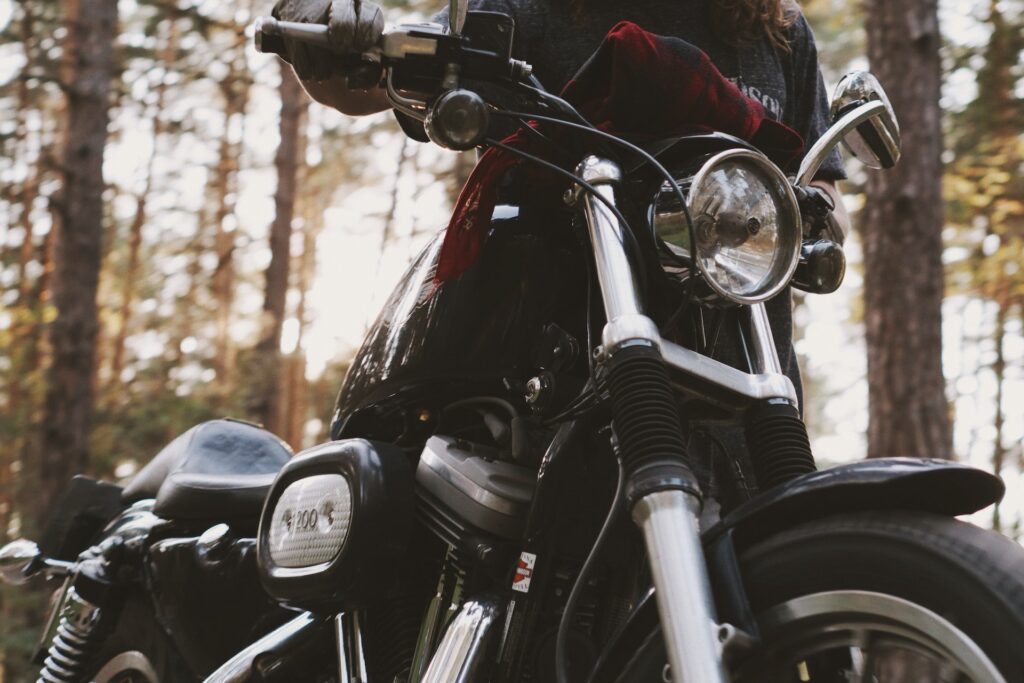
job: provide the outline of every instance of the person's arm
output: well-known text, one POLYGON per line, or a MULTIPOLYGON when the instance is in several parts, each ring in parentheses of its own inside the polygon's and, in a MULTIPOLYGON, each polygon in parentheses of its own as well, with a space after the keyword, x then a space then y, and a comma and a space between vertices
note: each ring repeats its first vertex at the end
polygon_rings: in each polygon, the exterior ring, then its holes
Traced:
MULTIPOLYGON (((829 105, 818 61, 817 50, 811 28, 803 15, 797 10, 797 14, 790 32, 791 54, 787 56, 792 66, 792 77, 795 119, 792 123, 805 140, 805 149, 809 149, 830 126, 829 105)), ((849 234, 851 222, 841 195, 835 184, 838 180, 845 179, 845 170, 838 150, 832 150, 810 184, 826 193, 834 207, 828 218, 832 232, 839 232, 840 242, 849 234)))
POLYGON ((345 77, 336 75, 324 81, 300 80, 303 87, 313 100, 338 110, 342 113, 353 116, 359 116, 371 114, 390 109, 390 105, 383 90, 379 88, 367 89, 351 89, 347 86, 345 77))

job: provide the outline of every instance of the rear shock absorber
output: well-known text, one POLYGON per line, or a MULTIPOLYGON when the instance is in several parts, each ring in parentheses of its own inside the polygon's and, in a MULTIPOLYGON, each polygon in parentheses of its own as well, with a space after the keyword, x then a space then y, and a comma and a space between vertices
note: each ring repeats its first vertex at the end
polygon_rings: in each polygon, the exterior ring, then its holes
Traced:
POLYGON ((120 539, 112 537, 84 551, 81 555, 59 608, 59 622, 54 632, 38 680, 47 683, 79 681, 85 680, 96 653, 106 634, 106 627, 111 621, 108 607, 112 604, 112 584, 109 579, 112 563, 124 555, 120 539))
POLYGON ((810 446, 806 427, 796 407, 788 401, 781 399, 764 401, 748 411, 746 423, 746 439, 759 489, 764 491, 792 480, 801 475, 816 471, 814 459, 810 446))
POLYGON ((74 587, 70 587, 62 604, 59 624, 56 630, 38 679, 47 683, 69 682, 84 680, 87 670, 100 643, 99 628, 101 613, 100 608, 82 597, 74 587))

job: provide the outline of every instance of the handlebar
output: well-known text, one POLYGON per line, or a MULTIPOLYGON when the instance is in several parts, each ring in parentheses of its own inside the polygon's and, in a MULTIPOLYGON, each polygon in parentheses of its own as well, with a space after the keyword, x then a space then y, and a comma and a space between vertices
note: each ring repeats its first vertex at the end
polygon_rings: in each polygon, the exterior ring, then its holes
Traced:
POLYGON ((255 46, 257 51, 285 56, 285 39, 295 40, 337 53, 340 66, 375 64, 393 66, 412 57, 436 58, 444 64, 457 63, 463 72, 484 74, 488 76, 510 78, 515 81, 527 81, 533 70, 529 64, 503 56, 489 50, 474 48, 462 35, 451 33, 440 25, 429 23, 405 24, 385 30, 375 46, 361 55, 339 51, 332 45, 327 25, 280 21, 272 17, 259 17, 255 23, 255 46))
POLYGON ((280 21, 275 18, 263 16, 257 19, 254 26, 255 32, 254 38, 256 50, 262 53, 268 53, 284 56, 286 52, 284 38, 289 37, 314 45, 330 49, 327 25, 280 21))

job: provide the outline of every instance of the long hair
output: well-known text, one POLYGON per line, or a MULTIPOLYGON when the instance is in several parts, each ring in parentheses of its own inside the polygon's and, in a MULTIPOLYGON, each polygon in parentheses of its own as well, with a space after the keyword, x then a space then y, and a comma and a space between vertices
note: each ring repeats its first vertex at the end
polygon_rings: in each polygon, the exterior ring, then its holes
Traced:
MULTIPOLYGON (((764 37, 776 48, 787 53, 791 51, 787 38, 788 29, 793 25, 798 15, 796 0, 708 0, 708 19, 711 29, 718 38, 727 44, 737 47, 746 47, 764 37)), ((577 14, 583 14, 587 8, 602 3, 631 0, 567 0, 577 14)))
POLYGON ((755 42, 763 36, 775 47, 788 53, 790 48, 787 38, 788 29, 792 26, 797 17, 796 7, 792 0, 712 0, 709 4, 709 19, 711 28, 720 39, 729 44, 742 47, 755 42))

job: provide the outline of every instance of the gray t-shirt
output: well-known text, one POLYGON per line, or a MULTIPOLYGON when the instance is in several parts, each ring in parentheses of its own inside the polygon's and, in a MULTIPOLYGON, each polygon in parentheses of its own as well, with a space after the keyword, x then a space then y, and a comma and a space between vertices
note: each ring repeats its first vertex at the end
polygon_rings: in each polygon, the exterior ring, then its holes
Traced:
MULTIPOLYGON (((809 148, 828 127, 828 102, 819 68, 812 31, 797 7, 792 8, 798 15, 789 32, 790 53, 775 49, 765 37, 745 49, 730 46, 714 36, 705 18, 708 4, 715 0, 599 0, 580 13, 572 9, 568 0, 470 0, 470 9, 506 13, 515 19, 514 56, 532 64, 535 74, 548 90, 557 93, 596 50, 609 30, 620 21, 628 20, 655 34, 681 38, 705 51, 719 70, 748 96, 760 102, 771 117, 795 129, 805 139, 805 149, 809 148)), ((832 180, 845 178, 840 155, 834 151, 817 174, 818 178, 832 180)), ((447 9, 435 16, 436 21, 447 23, 447 9)))

